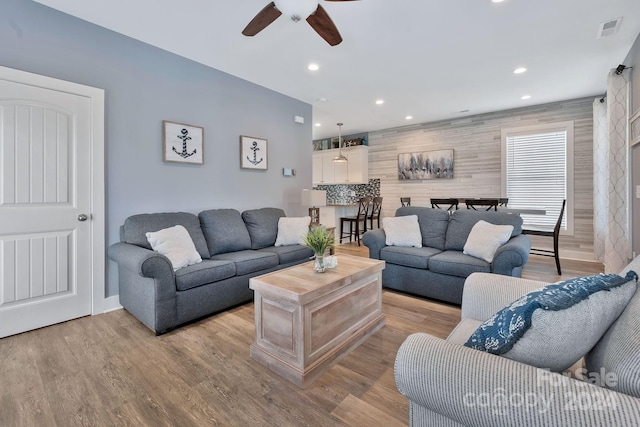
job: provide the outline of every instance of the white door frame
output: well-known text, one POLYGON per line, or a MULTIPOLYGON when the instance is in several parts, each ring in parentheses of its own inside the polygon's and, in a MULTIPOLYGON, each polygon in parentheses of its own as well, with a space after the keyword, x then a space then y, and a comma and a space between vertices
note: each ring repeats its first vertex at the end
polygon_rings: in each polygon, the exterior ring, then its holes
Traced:
POLYGON ((89 98, 91 106, 91 144, 90 148, 91 158, 91 235, 92 285, 92 315, 100 314, 111 309, 117 308, 119 304, 111 301, 107 304, 105 280, 105 211, 105 175, 104 142, 104 90, 58 79, 0 66, 0 77, 5 80, 42 87, 89 98))

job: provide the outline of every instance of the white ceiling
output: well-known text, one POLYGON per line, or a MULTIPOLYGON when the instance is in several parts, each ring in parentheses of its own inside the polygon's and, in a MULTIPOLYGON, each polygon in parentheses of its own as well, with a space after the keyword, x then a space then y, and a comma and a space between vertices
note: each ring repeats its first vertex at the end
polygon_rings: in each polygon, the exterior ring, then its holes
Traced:
POLYGON ((339 46, 331 47, 304 21, 294 23, 283 15, 254 38, 241 35, 242 28, 271 0, 37 0, 38 2, 313 105, 313 118, 304 118, 323 125, 312 129, 314 139, 337 135, 336 122, 344 122, 343 134, 382 129, 600 94, 605 93, 607 72, 624 60, 640 30, 640 0, 507 0, 497 4, 487 0, 444 0, 440 2, 417 0, 367 0, 344 2, 320 1, 340 31, 344 40, 339 46), (596 39, 599 23, 623 16, 620 32, 608 38, 596 39), (514 75, 513 71, 518 66, 528 67, 526 74, 514 75), (306 70, 310 62, 319 63, 320 69, 314 72, 306 70), (379 97, 386 102, 380 106, 374 104, 379 97), (526 94, 532 95, 530 100, 519 99, 526 94))

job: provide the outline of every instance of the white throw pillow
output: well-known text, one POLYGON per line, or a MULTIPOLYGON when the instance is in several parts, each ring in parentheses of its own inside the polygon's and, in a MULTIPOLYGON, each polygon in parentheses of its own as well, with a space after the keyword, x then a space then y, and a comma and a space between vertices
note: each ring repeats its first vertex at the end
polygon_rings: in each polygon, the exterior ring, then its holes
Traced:
POLYGON ((146 236, 153 250, 165 256, 171 261, 174 271, 187 266, 201 262, 202 260, 186 228, 181 225, 171 227, 154 232, 147 232, 146 236))
POLYGON ((494 255, 498 248, 509 240, 513 231, 513 225, 495 225, 480 219, 473 227, 468 237, 463 249, 463 253, 475 257, 480 258, 488 262, 492 262, 494 255))
POLYGON ((422 247, 422 238, 417 215, 406 215, 408 216, 388 217, 383 218, 382 223, 386 238, 386 245, 391 246, 418 247, 422 247))
POLYGON ((275 246, 285 246, 290 245, 303 244, 303 239, 308 232, 311 219, 309 215, 304 217, 280 217, 278 223, 278 231, 275 246))

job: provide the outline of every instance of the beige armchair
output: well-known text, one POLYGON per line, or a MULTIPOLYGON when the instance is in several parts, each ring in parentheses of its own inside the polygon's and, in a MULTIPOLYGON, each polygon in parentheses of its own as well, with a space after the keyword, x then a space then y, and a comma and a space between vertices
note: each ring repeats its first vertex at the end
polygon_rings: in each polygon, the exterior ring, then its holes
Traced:
POLYGON ((565 374, 555 373, 502 357, 468 348, 462 345, 478 326, 496 312, 522 295, 546 285, 546 283, 484 273, 474 273, 467 278, 464 288, 461 321, 446 340, 422 333, 410 335, 399 349, 395 365, 395 376, 398 390, 410 400, 410 426, 477 426, 481 427, 540 426, 584 427, 589 426, 640 426, 640 292, 636 292, 622 314, 587 356, 602 366, 599 371, 585 376, 592 382, 599 382, 601 387, 565 374))

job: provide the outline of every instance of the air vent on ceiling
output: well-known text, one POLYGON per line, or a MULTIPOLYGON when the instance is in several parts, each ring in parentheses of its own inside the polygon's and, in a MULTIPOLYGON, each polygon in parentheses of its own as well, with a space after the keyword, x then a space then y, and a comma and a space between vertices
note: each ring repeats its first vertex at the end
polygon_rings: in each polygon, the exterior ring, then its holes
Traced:
POLYGON ((602 22, 599 26, 597 34, 597 39, 611 36, 617 33, 622 21, 622 17, 618 17, 613 19, 602 22))

